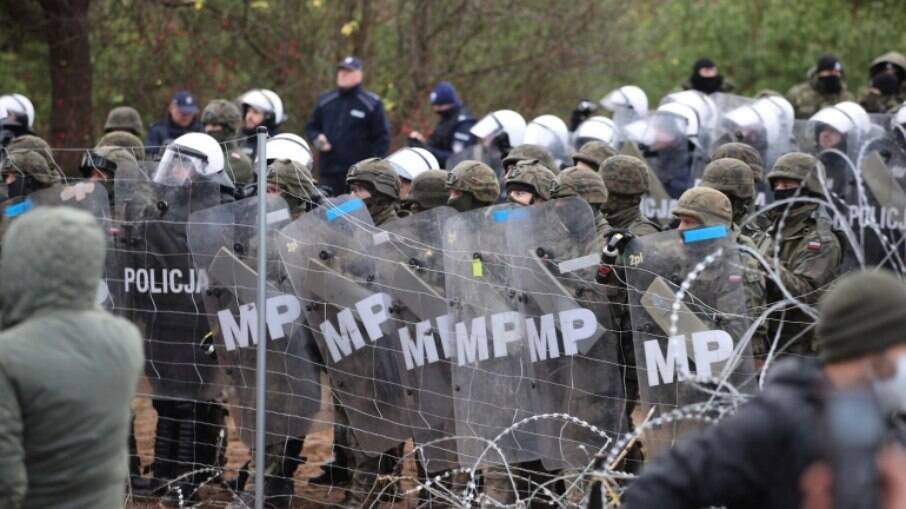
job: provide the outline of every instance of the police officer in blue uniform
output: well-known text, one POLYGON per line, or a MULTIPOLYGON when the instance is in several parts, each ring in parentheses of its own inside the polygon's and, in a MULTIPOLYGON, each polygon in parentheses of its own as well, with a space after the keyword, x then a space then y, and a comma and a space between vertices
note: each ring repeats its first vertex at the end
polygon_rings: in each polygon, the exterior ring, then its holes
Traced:
POLYGON ((377 95, 362 88, 363 68, 361 61, 355 57, 347 57, 337 64, 337 89, 321 95, 315 109, 306 125, 306 134, 319 152, 319 182, 339 194, 345 189, 345 178, 349 167, 361 160, 373 157, 384 157, 389 147, 389 127, 382 102, 377 95))
POLYGON ((476 141, 470 131, 471 127, 476 123, 476 119, 463 105, 453 85, 447 81, 441 81, 435 86, 430 95, 430 99, 434 112, 439 115, 440 119, 433 133, 427 138, 421 133, 413 130, 409 135, 409 145, 415 147, 424 147, 433 153, 441 167, 446 167, 447 158, 451 155, 462 150, 467 146, 476 141))
POLYGON ((167 117, 151 125, 145 141, 145 151, 149 158, 155 158, 163 152, 163 147, 182 135, 192 132, 204 132, 198 117, 199 108, 196 100, 189 91, 184 90, 176 93, 169 104, 167 117))

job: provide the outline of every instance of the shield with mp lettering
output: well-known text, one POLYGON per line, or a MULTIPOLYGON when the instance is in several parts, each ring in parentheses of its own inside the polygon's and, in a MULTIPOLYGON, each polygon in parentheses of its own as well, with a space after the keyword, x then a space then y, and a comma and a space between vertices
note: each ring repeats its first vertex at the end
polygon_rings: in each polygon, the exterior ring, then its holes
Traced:
POLYGON ((662 420, 657 426, 645 426, 643 442, 648 458, 655 457, 689 432, 701 427, 701 423, 720 416, 731 404, 739 402, 738 395, 752 390, 756 376, 751 355, 750 339, 754 331, 747 316, 744 268, 741 264, 738 245, 732 232, 721 226, 680 232, 673 230, 637 238, 628 247, 624 256, 640 395, 640 408, 646 420, 662 420))
MULTIPOLYGON (((195 212, 190 218, 188 237, 196 267, 207 270, 209 284, 203 299, 211 333, 202 346, 220 365, 232 390, 228 391, 231 414, 244 444, 253 448, 256 429, 256 411, 258 320, 257 309, 258 257, 261 253, 258 241, 258 196, 195 212)), ((266 194, 266 311, 266 443, 282 443, 286 438, 303 436, 312 430, 315 414, 319 411, 321 392, 319 355, 302 312, 301 300, 292 291, 277 248, 277 231, 291 221, 287 203, 278 195, 266 194)))

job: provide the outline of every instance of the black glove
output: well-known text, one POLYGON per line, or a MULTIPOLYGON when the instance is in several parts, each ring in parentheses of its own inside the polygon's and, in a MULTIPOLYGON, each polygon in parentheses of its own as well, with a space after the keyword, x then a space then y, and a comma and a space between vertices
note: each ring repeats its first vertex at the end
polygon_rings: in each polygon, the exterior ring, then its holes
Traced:
POLYGON ((417 148, 425 148, 426 146, 423 142, 416 138, 412 137, 407 137, 407 145, 408 147, 417 148))
POLYGON ((601 259, 602 264, 608 265, 612 265, 616 262, 618 257, 622 254, 626 247, 634 238, 634 234, 627 230, 615 230, 607 234, 605 246, 602 250, 601 259))
POLYGON ((575 131, 581 123, 588 119, 597 109, 597 106, 594 102, 584 99, 577 104, 570 117, 570 131, 575 131))

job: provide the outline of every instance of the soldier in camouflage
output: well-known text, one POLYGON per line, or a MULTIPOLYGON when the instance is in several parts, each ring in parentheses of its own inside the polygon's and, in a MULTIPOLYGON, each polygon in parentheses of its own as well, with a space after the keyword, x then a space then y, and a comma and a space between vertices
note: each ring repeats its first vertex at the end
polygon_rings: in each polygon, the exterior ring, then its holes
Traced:
POLYGON ((267 193, 278 193, 287 203, 293 220, 310 210, 319 202, 320 192, 317 187, 317 183, 308 168, 297 162, 286 159, 276 159, 269 166, 267 176, 267 193))
POLYGON ((816 66, 810 69, 807 74, 808 80, 793 87, 786 94, 787 100, 794 106, 796 119, 808 119, 824 107, 831 106, 844 101, 854 101, 854 96, 847 90, 842 63, 834 55, 824 55, 818 59, 816 66))
MULTIPOLYGON (((746 294, 746 307, 750 317, 757 317, 765 310, 766 294, 765 272, 756 257, 748 250, 757 251, 757 247, 752 238, 740 232, 736 219, 738 215, 736 207, 739 199, 733 197, 739 193, 746 194, 746 187, 751 190, 753 186, 749 168, 740 161, 732 159, 720 159, 710 163, 705 169, 702 186, 690 189, 681 196, 673 213, 680 221, 679 231, 699 226, 724 225, 730 230, 738 245, 748 249, 739 251, 744 286, 746 294)), ((756 359, 762 359, 766 353, 766 327, 761 326, 753 334, 751 340, 752 349, 756 359)))
POLYGON ((868 113, 890 113, 897 109, 906 99, 906 56, 896 51, 892 51, 880 56, 873 61, 869 69, 869 75, 870 83, 859 90, 859 103, 868 113))
MULTIPOLYGON (((842 242, 832 228, 831 220, 820 210, 821 205, 809 202, 793 202, 786 205, 779 205, 769 211, 770 225, 755 241, 759 250, 777 274, 780 284, 795 298, 812 306, 838 275, 843 256, 842 242), (778 263, 775 268, 775 255, 778 263)), ((798 197, 819 198, 824 196, 822 184, 824 169, 819 160, 809 154, 794 152, 780 157, 767 177, 774 191, 776 201, 798 197)), ((786 345, 785 353, 814 355, 813 335, 809 327, 812 319, 793 304, 772 315, 768 322, 768 341, 774 342, 779 328, 780 334, 776 349, 786 345)), ((784 294, 772 278, 767 279, 767 303, 772 304, 785 299, 784 294)))
POLYGON ((11 150, 8 157, 4 160, 0 174, 7 189, 7 199, 23 198, 35 191, 46 188, 62 182, 61 175, 51 169, 44 154, 36 150, 23 149, 11 150))
POLYGON ((563 170, 555 180, 551 194, 553 199, 563 198, 571 196, 578 196, 587 202, 591 207, 595 216, 596 231, 599 237, 603 239, 604 234, 611 229, 600 207, 608 200, 608 191, 601 176, 595 171, 587 167, 571 167, 563 170))
POLYGON ((96 147, 107 146, 114 146, 124 148, 131 151, 134 157, 137 161, 141 161, 145 159, 145 152, 142 140, 136 136, 126 131, 113 131, 104 135, 97 143, 96 147))
POLYGON ((641 202, 642 195, 648 191, 648 174, 644 161, 634 157, 625 155, 616 155, 605 160, 600 169, 600 173, 609 193, 608 200, 602 207, 605 217, 613 228, 632 232, 636 237, 660 231, 658 225, 642 216, 639 206, 641 202))
POLYGON ((522 144, 512 149, 503 160, 503 167, 505 176, 517 162, 525 160, 538 160, 548 169, 555 174, 559 172, 560 168, 550 153, 541 146, 529 144, 522 144))
POLYGON ((402 204, 402 208, 412 214, 427 210, 447 204, 448 194, 446 184, 448 176, 448 172, 443 170, 427 170, 413 179, 409 193, 402 204))
POLYGON ((140 172, 138 162, 133 152, 129 149, 116 146, 100 146, 86 152, 80 165, 80 171, 83 178, 102 185, 106 190, 111 212, 117 213, 115 205, 115 194, 114 177, 119 170, 126 171, 131 175, 139 175, 140 172))
POLYGON ((551 192, 556 176, 542 161, 535 159, 518 161, 508 173, 504 185, 507 201, 511 203, 527 206, 551 200, 551 192))
POLYGON ((140 115, 136 109, 128 106, 120 106, 112 109, 108 114, 104 127, 104 133, 119 132, 127 132, 140 138, 144 138, 145 132, 143 123, 140 115))
POLYGON ((28 134, 15 138, 7 147, 7 152, 11 154, 18 151, 36 151, 44 158, 50 171, 56 174, 59 180, 62 181, 64 177, 64 173, 53 157, 52 150, 49 144, 43 139, 35 135, 28 134))
POLYGON ((746 163, 751 170, 753 179, 756 186, 764 181, 764 162, 759 152, 753 147, 747 144, 739 142, 733 142, 719 146, 712 155, 710 160, 713 161, 718 159, 729 158, 736 159, 746 163))
POLYGON ((607 159, 617 154, 616 150, 606 143, 597 140, 593 140, 582 145, 577 153, 572 156, 576 167, 582 168, 584 167, 589 168, 596 172, 600 170, 601 164, 607 159))
POLYGON ((400 194, 400 179, 390 163, 380 158, 371 158, 360 161, 351 167, 346 176, 346 183, 349 193, 363 200, 376 226, 380 226, 390 221, 399 219, 400 194))
POLYGON ((755 185, 752 169, 744 162, 735 158, 712 158, 711 162, 704 169, 701 186, 715 189, 722 192, 730 199, 733 210, 733 226, 749 237, 757 233, 758 229, 753 221, 744 222, 754 211, 755 185))
POLYGON ((222 99, 215 99, 210 102, 201 113, 201 122, 206 133, 214 138, 221 144, 224 155, 224 169, 237 188, 254 182, 255 176, 250 158, 239 149, 237 139, 242 122, 242 117, 238 107, 233 102, 222 99))
POLYGON ((472 160, 466 160, 457 164, 447 175, 446 188, 449 194, 447 204, 460 212, 465 212, 493 204, 500 195, 500 186, 497 176, 491 167, 481 162, 472 160))

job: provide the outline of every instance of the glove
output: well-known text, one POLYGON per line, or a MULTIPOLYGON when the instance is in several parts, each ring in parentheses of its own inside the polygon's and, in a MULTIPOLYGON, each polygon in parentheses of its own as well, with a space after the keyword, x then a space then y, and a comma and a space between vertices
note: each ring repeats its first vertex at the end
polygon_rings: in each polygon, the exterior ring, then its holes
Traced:
POLYGON ((581 123, 588 119, 597 109, 597 105, 589 100, 583 99, 577 104, 570 117, 570 131, 575 131, 581 123))
POLYGON ((615 230, 607 234, 607 240, 601 254, 601 263, 607 265, 612 265, 616 262, 618 257, 622 254, 628 244, 634 239, 634 235, 629 230, 615 230))

